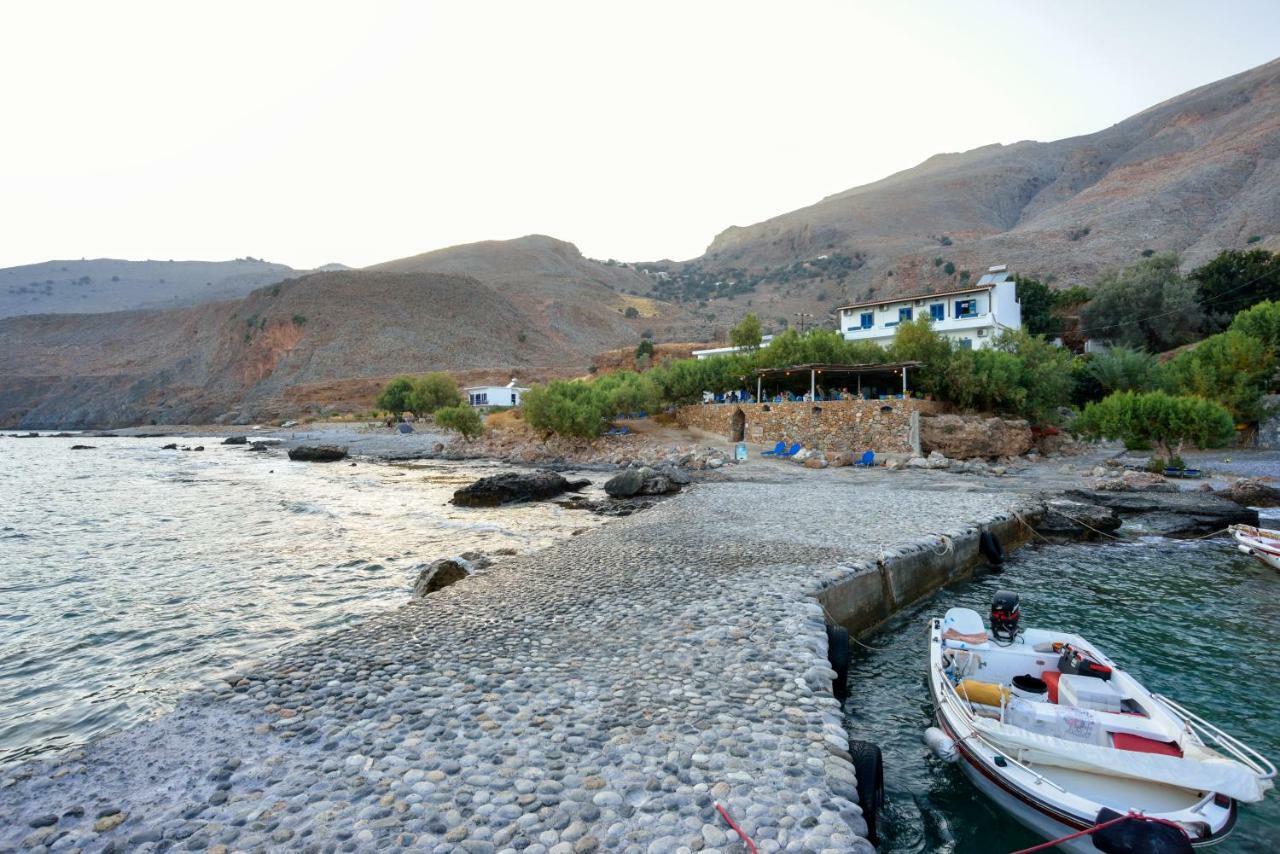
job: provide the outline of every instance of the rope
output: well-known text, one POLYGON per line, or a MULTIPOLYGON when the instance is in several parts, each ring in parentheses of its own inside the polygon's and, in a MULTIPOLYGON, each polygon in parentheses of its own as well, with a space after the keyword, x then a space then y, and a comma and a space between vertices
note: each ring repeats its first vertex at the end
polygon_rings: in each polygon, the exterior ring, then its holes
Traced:
POLYGON ((1186 830, 1175 822, 1164 819, 1146 816, 1135 811, 1131 811, 1125 814, 1077 832, 1040 844, 1013 852, 1010 854, 1030 854, 1048 850, 1068 841, 1088 835, 1126 820, 1132 819, 1168 825, 1177 829, 1186 837, 1186 830))
POLYGON ((716 801, 715 806, 718 811, 728 824, 742 839, 752 854, 758 854, 758 849, 753 841, 741 828, 730 815, 725 807, 720 802, 716 801))

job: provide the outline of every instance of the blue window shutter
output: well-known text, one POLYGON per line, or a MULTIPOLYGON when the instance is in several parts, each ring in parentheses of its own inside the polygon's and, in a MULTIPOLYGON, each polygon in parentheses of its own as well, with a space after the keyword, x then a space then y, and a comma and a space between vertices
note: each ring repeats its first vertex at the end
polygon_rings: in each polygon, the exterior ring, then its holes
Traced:
POLYGON ((943 304, 934 304, 929 307, 932 321, 940 321, 944 319, 945 307, 943 304))
POLYGON ((898 318, 899 322, 906 321, 910 321, 912 318, 912 309, 909 307, 904 307, 899 309, 898 318))

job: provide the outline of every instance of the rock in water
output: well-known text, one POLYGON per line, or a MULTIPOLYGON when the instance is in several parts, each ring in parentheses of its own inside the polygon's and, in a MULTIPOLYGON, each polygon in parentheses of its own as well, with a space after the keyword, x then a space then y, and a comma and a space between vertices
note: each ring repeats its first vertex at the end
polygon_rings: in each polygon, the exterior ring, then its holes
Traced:
POLYGON ((438 559, 421 570, 415 583, 412 598, 419 599, 455 583, 474 573, 474 565, 469 561, 461 557, 438 559))
POLYGON ((1243 478, 1226 488, 1215 493, 1217 495, 1250 507, 1280 507, 1280 490, 1270 486, 1255 478, 1243 478))
POLYGON ((604 489, 609 496, 616 498, 628 498, 638 494, 644 486, 645 478, 642 470, 632 468, 624 470, 616 475, 604 484, 604 489))
POLYGON ((543 500, 552 498, 566 491, 581 489, 587 483, 582 481, 571 482, 555 472, 538 471, 529 473, 507 472, 483 478, 455 492, 451 502, 458 506, 481 507, 491 507, 503 504, 531 500, 543 500))
POLYGON ((160 448, 163 450, 177 450, 179 446, 175 443, 171 443, 165 445, 160 448))
POLYGON ((79 444, 75 444, 70 447, 70 450, 84 450, 93 449, 96 447, 94 446, 79 444))
POLYGON ((224 439, 222 444, 229 445, 243 445, 248 443, 247 436, 241 435, 231 436, 224 439))
POLYGON ((340 460, 346 457, 348 452, 346 446, 328 445, 316 445, 308 446, 304 445, 290 449, 287 454, 291 460, 300 461, 328 462, 340 460))
POLYGON ((1122 521, 1113 509, 1095 504, 1063 499, 1053 499, 1046 502, 1046 511, 1042 520, 1035 526, 1035 530, 1043 536, 1054 541, 1068 541, 1078 539, 1096 539, 1105 533, 1113 532, 1121 526, 1122 521))

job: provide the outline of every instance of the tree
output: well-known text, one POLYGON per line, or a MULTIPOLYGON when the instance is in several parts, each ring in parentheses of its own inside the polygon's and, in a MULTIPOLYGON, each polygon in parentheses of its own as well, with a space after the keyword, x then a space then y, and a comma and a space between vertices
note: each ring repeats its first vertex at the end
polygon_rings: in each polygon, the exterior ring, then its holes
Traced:
POLYGON ((413 377, 401 376, 393 379, 384 387, 376 400, 376 407, 391 413, 398 418, 404 411, 412 411, 410 404, 410 396, 413 392, 414 382, 413 377))
POLYGON ((1039 423, 1051 423, 1058 420, 1058 410, 1069 405, 1073 388, 1071 369, 1072 355, 1064 348, 1050 343, 1043 338, 1021 330, 1004 332, 994 341, 993 349, 1015 356, 1019 362, 1018 384, 1024 391, 1019 405, 1011 411, 1039 423))
POLYGON ((1196 297, 1195 284, 1179 275, 1177 256, 1166 254, 1152 257, 1124 269, 1107 274, 1098 282, 1091 300, 1081 311, 1082 333, 1089 338, 1108 340, 1129 347, 1164 351, 1196 340, 1204 324, 1204 314, 1196 297))
POLYGON ((483 425, 480 416, 473 407, 465 404, 445 407, 436 410, 433 417, 436 424, 442 427, 456 431, 468 439, 473 439, 483 434, 483 425))
POLYGON ((635 358, 638 364, 642 358, 652 360, 654 353, 654 345, 652 340, 642 338, 640 342, 637 346, 634 353, 635 358))
POLYGON ((628 305, 624 311, 624 317, 631 319, 639 318, 640 313, 637 307, 628 305))
POLYGON ((915 387, 923 392, 945 397, 945 376, 952 357, 953 348, 949 340, 933 330, 929 318, 922 317, 911 321, 900 322, 895 330, 893 342, 889 350, 896 361, 918 361, 924 363, 924 367, 915 372, 915 387))
POLYGON ((1176 394, 1193 394, 1221 403, 1239 421, 1257 421, 1264 415, 1261 397, 1267 390, 1276 369, 1276 353, 1265 342, 1239 331, 1227 331, 1204 340, 1193 349, 1180 354, 1163 367, 1161 384, 1166 391, 1176 394))
POLYGON ((1021 310, 1022 328, 1031 334, 1052 337, 1061 334, 1063 326, 1061 319, 1051 311, 1056 307, 1057 302, 1051 289, 1044 283, 1034 279, 1015 276, 1018 300, 1021 310))
POLYGON ((1199 397, 1170 395, 1160 391, 1146 393, 1116 392, 1101 401, 1088 403, 1073 425, 1075 431, 1086 438, 1121 439, 1131 450, 1155 446, 1159 456, 1171 460, 1186 442, 1201 448, 1222 447, 1234 437, 1234 426, 1230 413, 1220 405, 1199 397))
POLYGON ((1187 276, 1196 285, 1196 295, 1207 317, 1208 331, 1215 332, 1226 328, 1238 312, 1280 293, 1280 255, 1259 249, 1249 251, 1233 250, 1225 251, 1187 276))
POLYGON ((427 374, 415 380, 412 391, 408 398, 408 409, 418 415, 431 414, 442 408, 460 406, 464 401, 456 383, 448 374, 435 372, 427 374))
POLYGON ((1124 347, 1113 347, 1100 353, 1086 357, 1083 361, 1101 396, 1116 391, 1149 391, 1155 389, 1158 379, 1159 363, 1156 357, 1144 352, 1124 347))
POLYGON ((760 321, 756 314, 748 313, 742 319, 730 332, 730 341, 733 346, 747 348, 758 348, 762 339, 762 329, 760 321))

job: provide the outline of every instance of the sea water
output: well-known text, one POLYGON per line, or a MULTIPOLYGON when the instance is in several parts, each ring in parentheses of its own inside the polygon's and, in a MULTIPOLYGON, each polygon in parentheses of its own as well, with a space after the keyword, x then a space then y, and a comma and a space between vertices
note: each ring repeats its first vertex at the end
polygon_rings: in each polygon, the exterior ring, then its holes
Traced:
POLYGON ((256 453, 214 438, 175 440, 204 451, 161 450, 174 438, 0 438, 0 766, 80 744, 168 709, 182 692, 203 680, 217 678, 286 645, 407 602, 420 564, 473 549, 531 551, 599 522, 598 517, 545 502, 497 509, 456 508, 447 503, 455 488, 497 470, 484 464, 426 463, 407 465, 292 462, 279 453, 256 453), (75 443, 93 445, 92 450, 70 450, 75 443))
MULTIPOLYGON (((935 721, 925 680, 926 620, 956 605, 988 613, 993 592, 1004 588, 1021 594, 1022 625, 1064 628, 1086 636, 1154 692, 1164 694, 1254 747, 1273 761, 1280 761, 1280 573, 1236 551, 1228 538, 1188 541, 1148 537, 1119 543, 1027 547, 1012 555, 1004 570, 943 590, 898 616, 886 629, 864 640, 875 652, 855 645, 845 723, 851 737, 877 742, 883 751, 887 807, 883 818, 881 854, 914 852, 976 854, 1013 851, 1041 842, 975 789, 958 766, 935 759, 921 741, 922 732, 935 721)), ((1215 852, 1272 852, 1280 850, 1280 793, 1273 790, 1262 803, 1243 805, 1235 832, 1215 852)))

